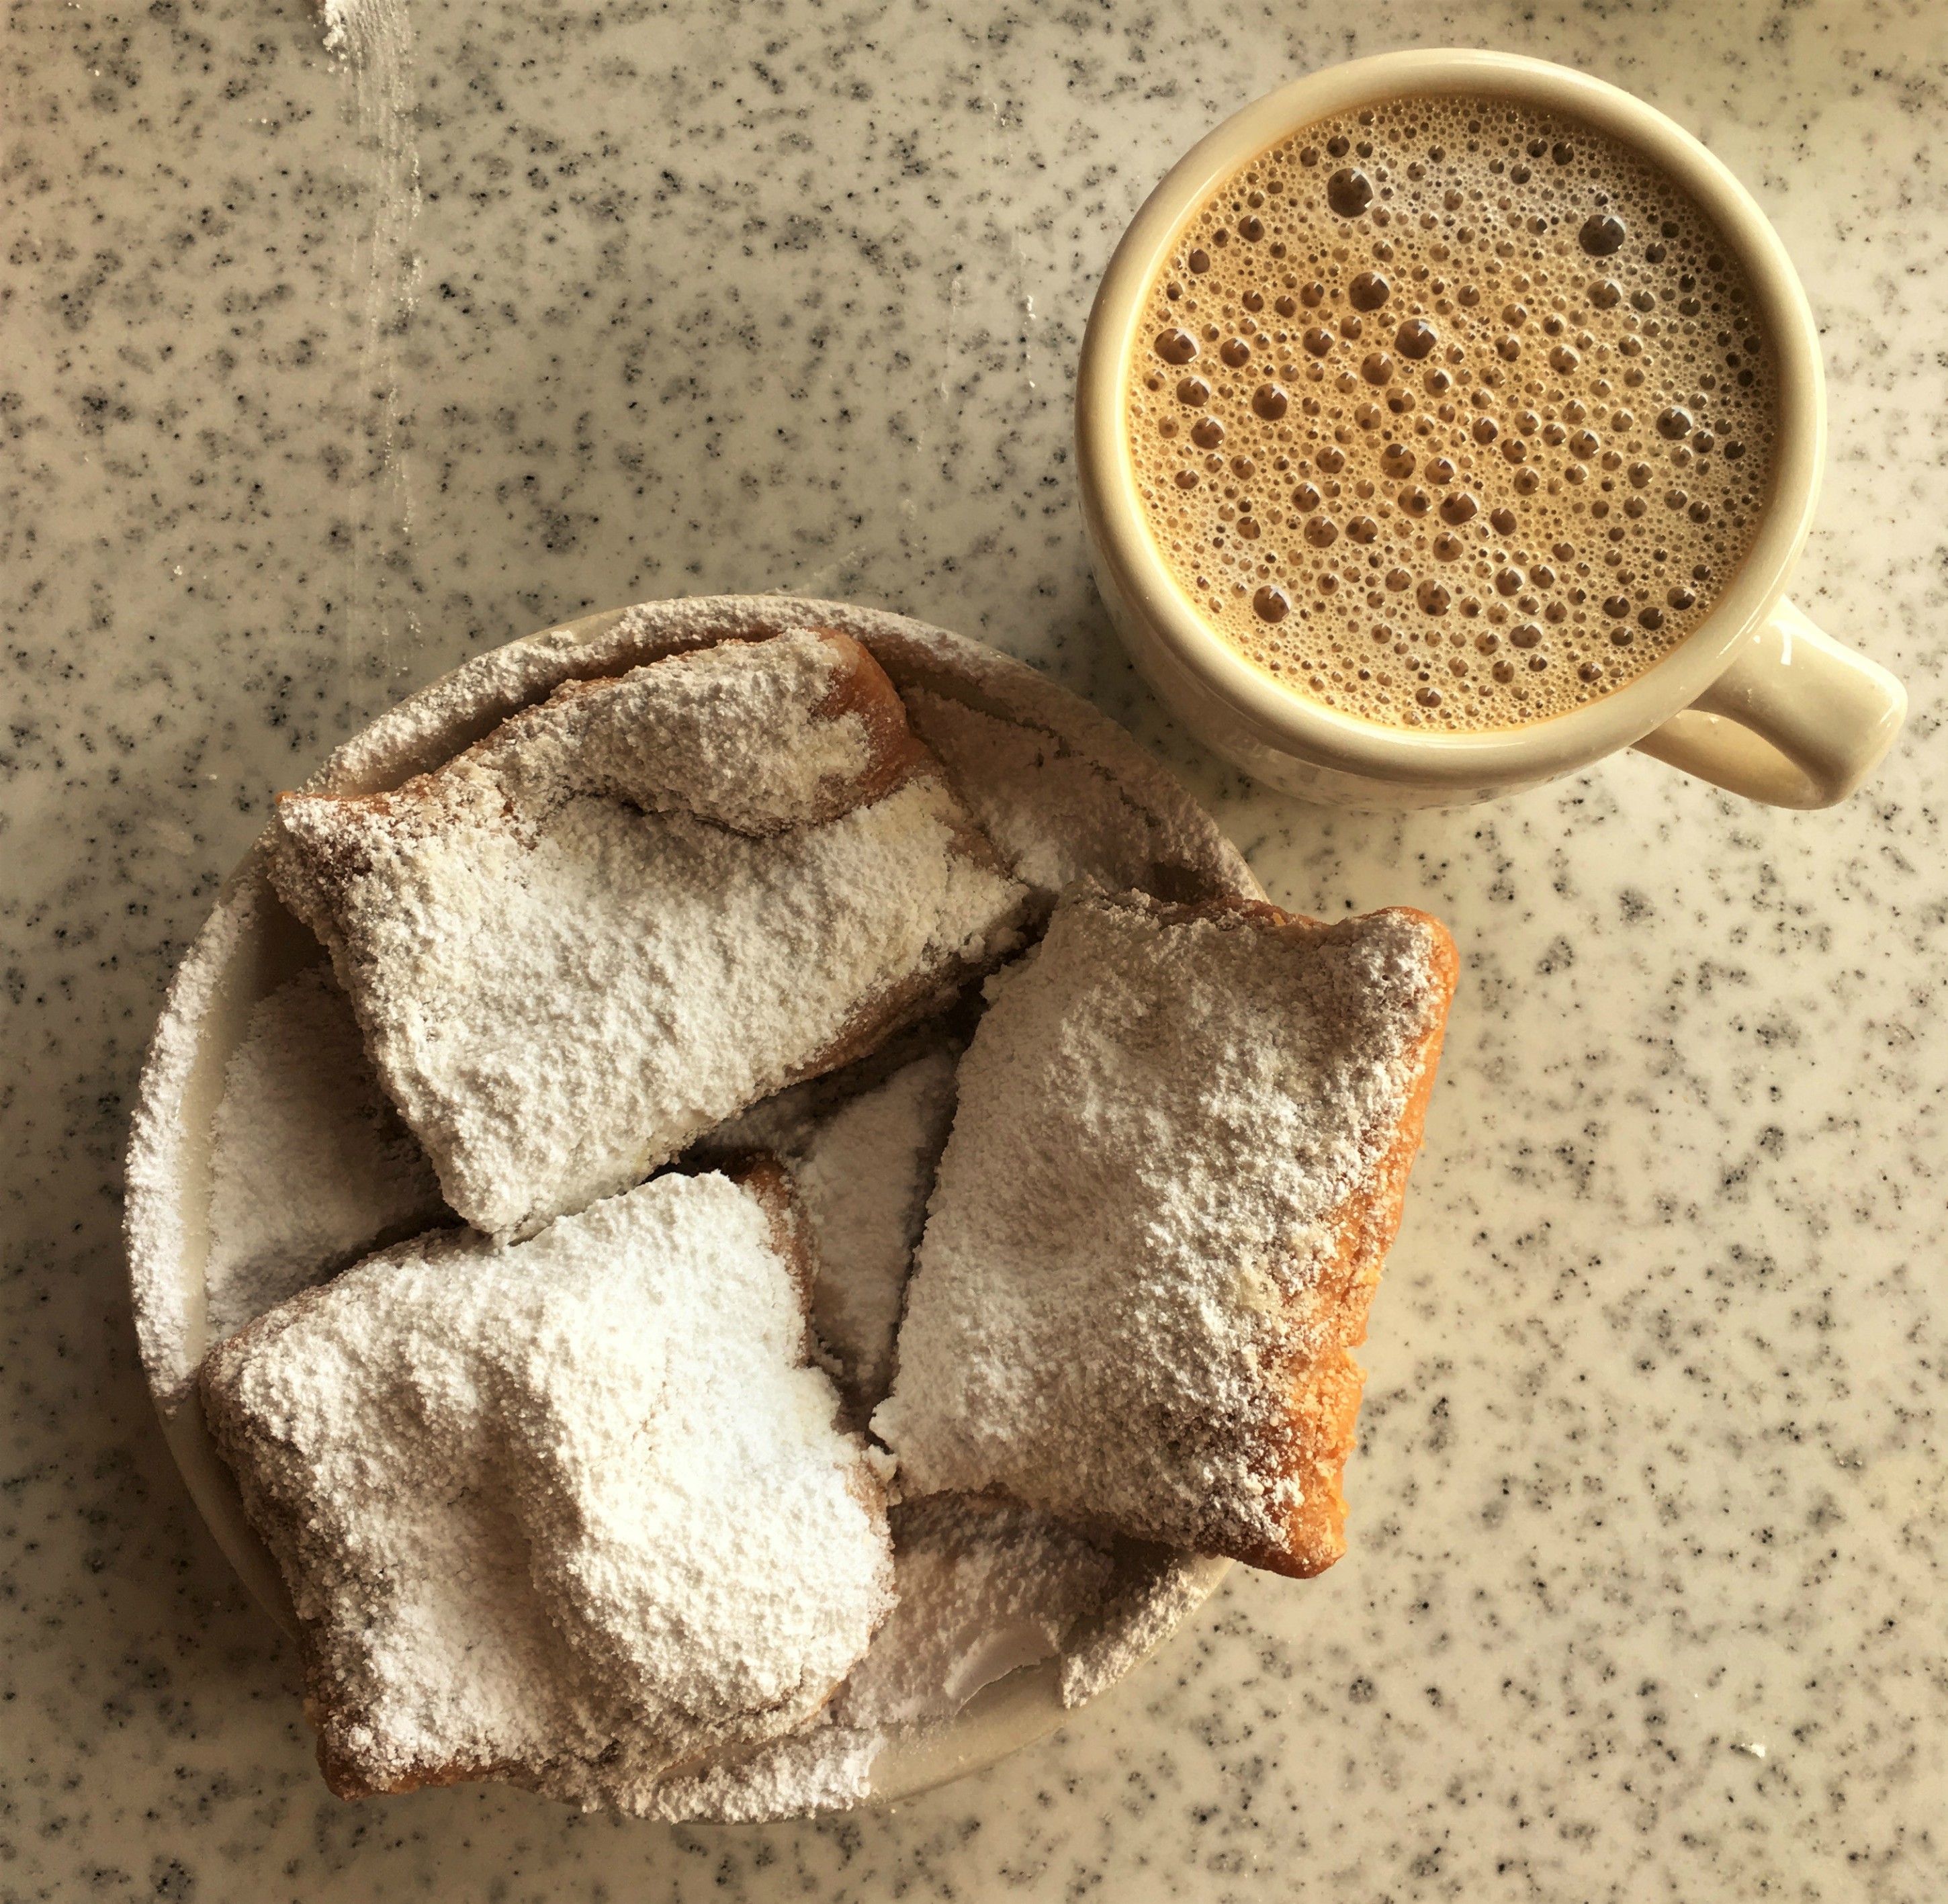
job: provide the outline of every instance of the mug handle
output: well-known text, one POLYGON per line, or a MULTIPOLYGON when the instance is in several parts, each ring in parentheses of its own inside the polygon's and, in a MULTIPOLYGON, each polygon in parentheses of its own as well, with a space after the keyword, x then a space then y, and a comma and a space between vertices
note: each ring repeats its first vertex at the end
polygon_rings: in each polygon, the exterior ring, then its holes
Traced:
POLYGON ((1825 635, 1790 601, 1782 599, 1699 700, 1635 743, 1638 751, 1743 797, 1784 808, 1808 809, 1831 806, 1847 798, 1881 763, 1899 731, 1906 708, 1906 690, 1888 670, 1825 635))

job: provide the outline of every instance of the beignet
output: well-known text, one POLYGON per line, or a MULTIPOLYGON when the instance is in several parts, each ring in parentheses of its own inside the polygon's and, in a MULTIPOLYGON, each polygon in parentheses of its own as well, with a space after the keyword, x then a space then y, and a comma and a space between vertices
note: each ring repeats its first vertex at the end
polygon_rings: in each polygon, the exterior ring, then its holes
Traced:
POLYGON ((516 1236, 637 1182, 703 1131, 786 1084, 845 1062, 937 1004, 1011 947, 1026 889, 1006 873, 906 721, 899 697, 871 656, 848 636, 805 630, 672 656, 612 681, 569 683, 448 763, 388 794, 281 797, 269 870, 278 892, 328 945, 384 1087, 430 1158, 452 1208, 482 1231, 516 1236))
POLYGON ((1344 1552, 1342 1478, 1363 1376, 1351 1357, 1397 1221, 1456 975, 1453 943, 1438 921, 1408 910, 1386 910, 1329 926, 1251 903, 1173 908, 1135 894, 1066 900, 1037 951, 989 983, 996 996, 960 1066, 957 1111, 907 1295, 893 1391, 872 1423, 898 1458, 905 1493, 993 1489, 1089 1525, 1296 1575, 1317 1572, 1344 1552))
POLYGON ((493 1777, 585 1805, 644 1810, 658 1777, 792 1731, 827 1701, 892 1607, 892 1563, 882 1484, 860 1438, 834 1427, 839 1399, 828 1376, 807 1363, 807 1274, 782 1169, 765 1161, 739 1183, 723 1174, 665 1175, 513 1245, 449 1230, 400 1245, 286 1303, 209 1352, 200 1381, 209 1430, 288 1586, 299 1622, 309 1712, 327 1782, 345 1797, 493 1777))

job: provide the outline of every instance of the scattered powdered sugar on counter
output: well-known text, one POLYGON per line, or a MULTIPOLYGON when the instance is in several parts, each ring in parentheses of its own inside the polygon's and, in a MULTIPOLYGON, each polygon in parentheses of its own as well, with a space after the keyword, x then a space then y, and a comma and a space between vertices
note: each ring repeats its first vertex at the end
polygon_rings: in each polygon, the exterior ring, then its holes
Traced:
POLYGON ((368 60, 375 56, 382 36, 397 35, 405 11, 402 0, 322 0, 319 9, 324 29, 323 43, 327 51, 352 60, 368 60))
POLYGON ((414 610, 400 605, 412 596, 390 585, 390 559, 405 550, 412 538, 413 495, 406 457, 406 405, 402 392, 402 344, 414 309, 423 264, 413 242, 422 199, 416 142, 417 98, 413 23, 407 0, 322 0, 323 45, 350 67, 355 144, 346 172, 346 203, 366 216, 353 254, 364 278, 364 343, 358 382, 358 434, 378 451, 372 507, 361 513, 350 544, 350 611, 343 617, 346 668, 353 674, 375 653, 388 674, 399 681, 413 669, 420 629, 414 610))
POLYGON ((380 1091, 348 1001, 323 965, 301 971, 255 1006, 247 1036, 230 1059, 212 1134, 211 1245, 205 1274, 209 1340, 219 1341, 302 1288, 323 1280, 384 1240, 435 1226, 446 1214, 431 1167, 380 1091))
POLYGON ((304 1631, 308 1690, 327 1780, 344 1796, 469 1777, 501 1776, 574 1802, 640 1812, 656 1778, 703 1754, 755 1744, 790 1732, 822 1708, 891 1608, 891 1555, 879 1481, 858 1437, 839 1432, 830 1381, 809 1366, 799 1273, 781 1251, 780 1193, 715 1175, 662 1177, 510 1247, 447 1232, 396 1248, 289 1303, 212 1352, 203 1379, 211 1429, 284 1573, 304 1631))

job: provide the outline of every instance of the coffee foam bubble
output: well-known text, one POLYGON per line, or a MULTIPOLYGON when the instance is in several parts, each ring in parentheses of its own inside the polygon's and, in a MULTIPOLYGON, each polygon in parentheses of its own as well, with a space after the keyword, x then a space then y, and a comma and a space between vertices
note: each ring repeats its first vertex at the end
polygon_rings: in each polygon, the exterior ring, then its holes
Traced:
POLYGON ((1307 127, 1249 163, 1187 220, 1149 293, 1128 380, 1128 423, 1149 527, 1177 584, 1230 644, 1282 684, 1333 708, 1388 726, 1470 731, 1528 724, 1599 698, 1660 661, 1699 626, 1750 549, 1771 492, 1776 451, 1776 358, 1730 245, 1673 181, 1630 148, 1584 124, 1511 101, 1461 96, 1394 100, 1307 127))

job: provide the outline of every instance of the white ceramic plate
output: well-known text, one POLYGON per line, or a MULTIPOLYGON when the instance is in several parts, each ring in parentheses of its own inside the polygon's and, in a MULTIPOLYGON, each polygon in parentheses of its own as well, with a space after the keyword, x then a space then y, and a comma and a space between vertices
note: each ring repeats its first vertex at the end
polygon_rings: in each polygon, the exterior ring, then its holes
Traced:
MULTIPOLYGON (((606 677, 710 638, 814 624, 845 629, 875 653, 1003 854, 1047 898, 1078 876, 1146 888, 1169 899, 1264 896, 1240 856, 1212 820, 1118 727, 1077 697, 993 649, 905 618, 846 605, 773 597, 722 597, 660 603, 598 613, 489 651, 412 695, 332 754, 306 790, 343 795, 386 790, 436 764, 566 679, 606 677)), ((134 1304, 147 1376, 173 1456, 213 1536, 253 1594, 288 1633, 296 1624, 278 1568, 246 1520, 234 1479, 208 1440, 193 1383, 207 1342, 204 1275, 210 1248, 212 1127, 228 1062, 261 1000, 323 955, 315 938, 276 900, 265 876, 261 841, 234 870, 171 985, 144 1069, 128 1158, 127 1240, 134 1304)), ((896 1800, 981 1768, 1052 1730, 1067 1716, 1055 1659, 992 1683, 945 1724, 893 1738, 873 1766, 872 1797, 896 1800)), ((1218 1584, 1229 1563, 1202 1561, 1153 1644, 1218 1584)))

